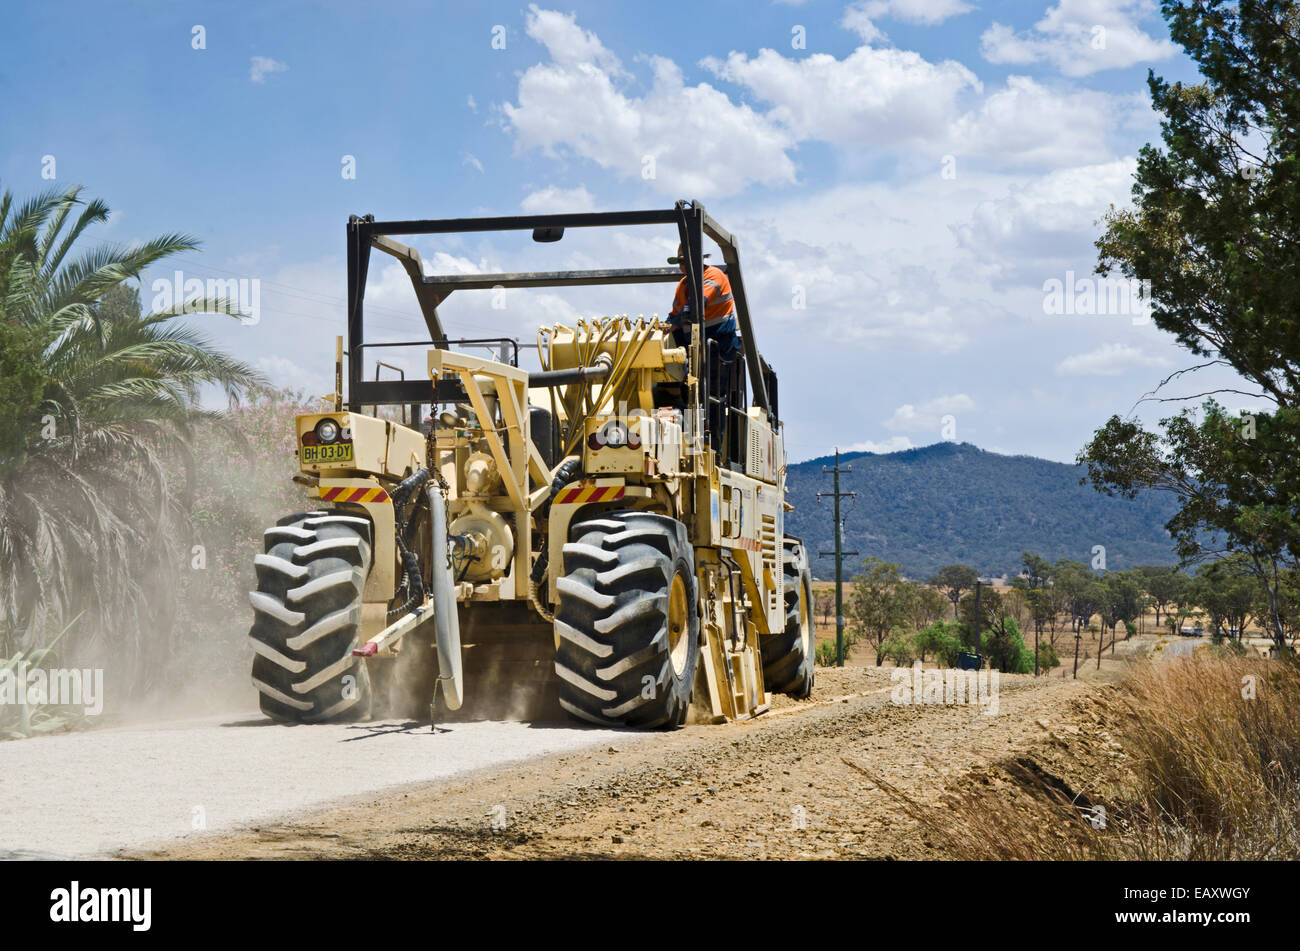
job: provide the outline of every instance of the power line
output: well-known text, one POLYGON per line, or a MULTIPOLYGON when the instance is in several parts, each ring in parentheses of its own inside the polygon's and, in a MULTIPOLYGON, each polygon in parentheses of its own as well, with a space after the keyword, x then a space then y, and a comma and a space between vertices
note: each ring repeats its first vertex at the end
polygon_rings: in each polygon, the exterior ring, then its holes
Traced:
POLYGON ((830 493, 816 493, 819 502, 824 495, 834 497, 835 549, 833 553, 819 552, 819 558, 834 554, 835 560, 836 645, 837 666, 843 667, 845 658, 844 643, 844 622, 842 596, 842 558, 846 555, 859 555, 857 551, 844 551, 842 547, 843 522, 840 513, 840 498, 847 497, 856 500, 856 492, 840 492, 840 472, 852 472, 852 466, 841 467, 839 463, 839 449, 835 448, 835 467, 823 467, 823 473, 834 473, 834 490, 830 493))
MULTIPOLYGON (((320 292, 259 278, 260 283, 273 287, 288 289, 277 292, 285 296, 296 297, 311 303, 335 305, 340 308, 346 308, 346 299, 331 296, 320 292), (294 290, 299 293, 287 293, 294 290)), ((422 318, 411 312, 376 304, 366 303, 366 310, 370 312, 378 312, 422 322, 422 318)), ((496 334, 464 321, 450 320, 443 322, 449 326, 477 333, 496 334)), ((241 276, 241 272, 223 268, 203 262, 193 262, 192 266, 204 270, 213 271, 234 276, 241 276)), ((376 324, 371 324, 376 328, 402 333, 407 330, 376 324)), ((185 261, 184 256, 179 256, 176 260, 185 261)), ((334 318, 319 318, 330 320, 334 323, 334 318)))
MULTIPOLYGON (((346 308, 346 300, 313 290, 283 283, 258 278, 259 283, 286 290, 277 291, 284 296, 296 297, 307 302, 346 308)), ((514 339, 513 332, 487 328, 464 320, 442 320, 446 327, 459 330, 476 337, 496 337, 514 339)), ((197 260, 183 253, 172 256, 167 260, 179 263, 188 263, 191 268, 197 268, 196 277, 212 277, 202 272, 211 271, 236 277, 247 277, 247 272, 233 270, 197 260)), ((366 303, 366 312, 377 312, 410 320, 418 327, 423 326, 423 318, 415 313, 372 303, 366 303)), ((337 318, 306 314, 280 309, 271 311, 302 318, 324 321, 337 325, 337 318)), ((368 327, 400 335, 409 332, 409 328, 400 328, 389 325, 367 322, 368 327)), ((102 241, 91 244, 93 248, 111 247, 125 250, 130 246, 119 242, 102 241)), ((163 262, 158 262, 153 267, 160 267, 163 262)))

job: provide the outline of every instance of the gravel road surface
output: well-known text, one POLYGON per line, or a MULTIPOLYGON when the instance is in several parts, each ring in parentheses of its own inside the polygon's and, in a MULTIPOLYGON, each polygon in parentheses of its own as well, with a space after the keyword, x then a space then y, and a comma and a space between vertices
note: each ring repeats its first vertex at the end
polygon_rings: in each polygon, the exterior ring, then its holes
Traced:
POLYGON ((962 705, 892 703, 891 668, 820 669, 812 701, 776 698, 772 712, 752 721, 717 726, 701 725, 563 752, 318 809, 230 834, 176 840, 154 848, 123 850, 118 857, 144 859, 651 859, 680 861, 696 859, 942 858, 940 848, 862 769, 885 779, 920 803, 937 804, 948 788, 989 782, 1007 762, 1031 762, 1071 788, 1083 788, 1115 762, 1118 752, 1088 710, 1075 708, 1104 682, 1004 674, 996 716, 962 705))
POLYGON ((644 734, 563 724, 500 722, 474 722, 440 725, 439 730, 397 721, 311 726, 280 726, 251 713, 153 725, 148 728, 112 729, 0 743, 0 859, 83 857, 180 837, 194 839, 361 794, 432 781, 558 752, 633 743, 644 734))

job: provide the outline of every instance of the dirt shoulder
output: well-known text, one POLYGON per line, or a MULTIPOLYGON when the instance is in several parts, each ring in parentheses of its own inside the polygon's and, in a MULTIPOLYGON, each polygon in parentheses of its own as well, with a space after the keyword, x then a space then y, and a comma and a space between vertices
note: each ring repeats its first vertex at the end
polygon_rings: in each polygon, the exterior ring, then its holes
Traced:
POLYGON ((688 727, 671 734, 648 735, 634 744, 557 755, 392 793, 362 798, 281 822, 151 849, 119 852, 121 858, 222 859, 264 858, 529 859, 944 858, 922 829, 864 772, 873 773, 919 802, 936 802, 946 789, 972 782, 994 783, 1004 764, 1030 762, 1067 785, 1085 784, 1122 756, 1092 709, 1091 697, 1107 683, 1003 675, 997 716, 967 706, 901 705, 891 702, 890 669, 819 670, 817 699, 797 703, 783 699, 773 712, 749 723, 688 727))

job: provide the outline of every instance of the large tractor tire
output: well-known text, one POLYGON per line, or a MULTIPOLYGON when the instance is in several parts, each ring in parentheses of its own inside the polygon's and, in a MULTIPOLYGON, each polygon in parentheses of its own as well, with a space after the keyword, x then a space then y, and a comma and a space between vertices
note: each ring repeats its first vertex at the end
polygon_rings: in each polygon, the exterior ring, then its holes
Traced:
POLYGON ((812 578, 806 551, 801 542, 786 538, 783 547, 783 565, 786 617, 785 629, 782 633, 761 638, 760 645, 763 661, 764 679, 767 690, 800 699, 811 696, 815 675, 815 635, 813 623, 812 578))
POLYGON ((319 511, 288 516, 264 533, 264 553, 254 558, 258 587, 249 596, 255 616, 249 637, 254 651, 251 680, 259 692, 261 711, 275 720, 291 722, 322 722, 363 717, 369 708, 370 684, 364 664, 350 655, 360 638, 362 593, 371 558, 371 527, 367 519, 335 511, 319 511))
POLYGON ((554 624, 559 643, 555 662, 561 706, 573 717, 604 726, 675 728, 686 721, 699 655, 699 613, 693 551, 683 524, 665 515, 622 510, 575 523, 563 551, 562 576, 557 580, 558 602, 554 624))

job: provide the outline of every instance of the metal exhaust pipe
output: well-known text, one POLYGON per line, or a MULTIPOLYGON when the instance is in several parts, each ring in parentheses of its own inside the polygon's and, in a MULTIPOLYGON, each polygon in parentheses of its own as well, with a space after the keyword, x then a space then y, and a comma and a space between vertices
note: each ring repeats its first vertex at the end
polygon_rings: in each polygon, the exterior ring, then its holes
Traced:
POLYGON ((425 487, 430 510, 431 532, 430 598, 433 605, 436 642, 439 670, 438 678, 448 710, 458 710, 463 704, 463 685, 462 654, 455 583, 447 555, 449 550, 446 506, 441 487, 431 480, 425 487))

